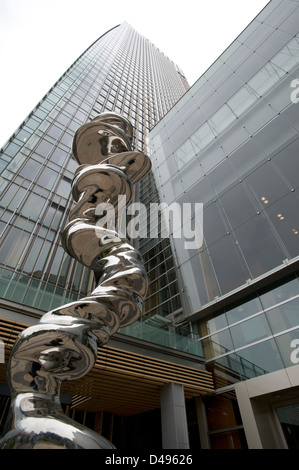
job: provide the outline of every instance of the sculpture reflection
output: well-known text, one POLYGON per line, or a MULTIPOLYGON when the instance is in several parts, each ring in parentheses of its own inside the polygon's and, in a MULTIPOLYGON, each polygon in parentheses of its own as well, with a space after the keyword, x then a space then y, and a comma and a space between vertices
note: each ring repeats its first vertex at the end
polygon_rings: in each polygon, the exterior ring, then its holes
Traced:
POLYGON ((145 155, 131 150, 133 131, 131 124, 124 118, 114 113, 103 113, 92 121, 79 128, 74 137, 73 154, 79 164, 73 180, 72 192, 76 205, 69 215, 69 222, 62 234, 62 243, 65 249, 73 258, 94 271, 97 286, 87 297, 60 307, 45 314, 37 325, 29 327, 20 334, 14 346, 8 367, 8 378, 11 394, 12 428, 0 442, 0 448, 87 448, 113 448, 112 444, 98 434, 71 420, 62 413, 59 399, 61 383, 66 380, 78 379, 92 369, 97 356, 97 346, 105 344, 118 328, 131 324, 139 318, 147 289, 147 278, 141 256, 117 231, 119 221, 116 215, 116 227, 107 229, 99 223, 102 216, 97 213, 97 205, 108 203, 115 207, 117 216, 117 205, 120 195, 129 204, 132 194, 132 185, 150 170, 150 160, 145 155))

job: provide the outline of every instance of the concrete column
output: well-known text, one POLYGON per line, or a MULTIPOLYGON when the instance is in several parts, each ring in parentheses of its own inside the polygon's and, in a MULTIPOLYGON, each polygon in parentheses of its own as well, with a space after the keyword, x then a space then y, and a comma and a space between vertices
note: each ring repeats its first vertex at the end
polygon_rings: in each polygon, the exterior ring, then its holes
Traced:
POLYGON ((247 389, 246 382, 240 382, 235 385, 235 390, 239 408, 240 412, 249 449, 263 449, 263 446, 252 405, 247 389))
POLYGON ((97 412, 96 415, 95 420, 95 424, 94 428, 95 432, 96 432, 100 434, 102 433, 103 417, 103 412, 101 411, 102 412, 97 412))
POLYGON ((196 397, 195 399, 197 416, 199 432, 200 436, 201 449, 210 449, 210 446, 208 434, 208 428, 206 415, 205 408, 202 398, 203 397, 196 397))
POLYGON ((179 384, 170 383, 162 387, 161 392, 161 409, 162 431, 162 449, 189 449, 189 441, 184 392, 184 387, 179 384))

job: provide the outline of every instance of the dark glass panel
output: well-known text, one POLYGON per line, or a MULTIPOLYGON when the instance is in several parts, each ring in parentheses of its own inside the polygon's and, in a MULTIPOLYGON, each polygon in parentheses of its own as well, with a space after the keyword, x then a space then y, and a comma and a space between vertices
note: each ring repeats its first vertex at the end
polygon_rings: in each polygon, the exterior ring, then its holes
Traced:
MULTIPOLYGON (((26 254, 27 255, 27 259, 24 266, 23 271, 29 274, 34 274, 34 267, 36 263, 38 256, 38 255, 42 248, 44 241, 42 238, 36 237, 34 240, 34 246, 33 250, 26 254)), ((40 274, 41 276, 41 272, 40 270, 40 274)))
POLYGON ((32 192, 28 198, 27 199, 23 207, 22 208, 22 215, 31 219, 32 220, 36 221, 39 219, 41 211, 45 202, 44 198, 32 192))
POLYGON ((206 364, 207 370, 213 373, 213 377, 214 381, 215 389, 224 387, 225 386, 233 384, 241 380, 240 370, 241 370, 240 360, 236 354, 232 354, 221 357, 214 361, 209 362, 206 364))
POLYGON ((234 233, 253 278, 263 274, 273 268, 281 264, 286 257, 279 245, 277 243, 272 231, 263 218, 262 214, 257 215, 241 226, 235 229, 234 233))
POLYGON ((266 312, 267 317, 272 330, 273 334, 298 326, 299 328, 299 314, 298 316, 299 308, 299 300, 298 298, 283 304, 266 312))
POLYGON ((34 275, 40 277, 42 272, 43 272, 45 263, 48 261, 50 251, 52 247, 52 243, 48 241, 44 241, 44 243, 41 250, 40 251, 39 246, 33 246, 33 249, 30 255, 34 258, 38 258, 37 261, 34 271, 34 275))
POLYGON ((26 163, 22 169, 19 174, 20 175, 25 177, 31 181, 33 181, 36 175, 40 169, 42 164, 33 159, 29 159, 26 163))
POLYGON ((52 204, 48 209, 45 217, 42 223, 48 227, 51 227, 51 229, 56 231, 59 227, 61 219, 63 215, 63 208, 60 206, 55 205, 57 204, 52 203, 52 204))
POLYGON ((62 129, 55 125, 52 125, 48 131, 47 130, 47 135, 48 135, 54 139, 57 140, 62 133, 63 131, 62 129))
POLYGON ((56 194, 61 196, 67 199, 69 197, 71 190, 71 180, 68 178, 64 177, 60 182, 58 187, 56 191, 56 194))
POLYGON ((267 162, 247 177, 245 181, 252 190, 256 197, 262 207, 267 207, 268 204, 273 204, 277 200, 287 194, 290 190, 290 189, 285 182, 276 171, 271 162, 267 162))
POLYGON ((206 204, 210 202, 215 198, 215 194, 208 181, 207 178, 203 178, 200 180, 189 189, 188 190, 187 195, 188 193, 188 198, 190 202, 194 203, 196 202, 206 204))
MULTIPOLYGON (((201 304, 203 305, 212 300, 216 297, 220 295, 220 289, 216 277, 211 258, 207 250, 205 250, 197 255, 192 257, 191 262, 192 270, 192 274, 194 278, 197 291, 199 295, 201 304)), ((185 269, 185 265, 189 267, 187 262, 180 268, 183 269, 183 277, 189 281, 189 276, 190 270, 185 269)), ((192 290, 189 295, 192 296, 196 293, 192 290)), ((197 309, 201 307, 201 305, 196 305, 197 309)))
POLYGON ((226 327, 228 326, 225 314, 222 314, 215 317, 205 321, 201 322, 200 326, 201 336, 205 336, 216 331, 226 327))
POLYGON ((267 337, 271 335, 271 331, 267 322, 266 318, 263 313, 257 316, 241 323, 237 325, 231 327, 231 334, 233 339, 234 347, 238 348, 242 347, 246 345, 267 337))
POLYGON ((20 204, 27 191, 23 188, 14 183, 12 183, 5 194, 4 195, 1 200, 1 206, 5 208, 9 208, 11 211, 15 211, 20 204))
POLYGON ((226 236, 227 232, 228 232, 228 228, 224 221, 222 211, 221 213, 221 208, 217 201, 205 207, 203 211, 203 231, 207 246, 211 245, 213 243, 220 238, 226 236))
POLYGON ((213 335, 208 338, 202 340, 202 342, 205 358, 209 359, 225 354, 233 349, 233 345, 231 336, 229 328, 228 330, 221 331, 213 335))
MULTIPOLYGON (((298 156, 299 152, 299 139, 297 139, 276 155, 273 159, 273 163, 278 167, 280 171, 289 183, 291 187, 296 188, 299 183, 299 177, 298 179, 299 171, 299 160, 298 156)), ((298 111, 297 109, 297 114, 299 114, 298 111)))
POLYGON ((2 244, 0 254, 0 263, 5 264, 11 267, 15 268, 19 262, 25 248, 27 242, 31 234, 23 231, 16 227, 12 227, 6 240, 6 243, 2 244))
POLYGON ((52 149, 53 148, 53 144, 44 139, 41 142, 37 147, 35 151, 36 151, 36 153, 46 158, 52 149))
POLYGON ((267 340, 251 347, 238 351, 238 355, 241 361, 243 359, 251 363, 252 369, 257 375, 262 375, 266 373, 272 372, 284 368, 284 365, 282 361, 281 356, 277 347, 274 340, 267 340))
POLYGON ((254 138, 266 155, 271 156, 275 152, 276 152, 286 143, 293 137, 296 135, 296 130, 292 127, 285 121, 279 116, 277 116, 266 126, 262 128, 259 132, 255 134, 254 138))
POLYGON ((245 303, 242 304, 232 309, 227 311, 226 314, 227 320, 229 324, 232 324, 239 321, 244 319, 252 315, 261 311, 262 310, 262 306, 260 302, 259 298, 254 298, 245 303))
POLYGON ((227 235, 216 242, 208 248, 212 261, 221 293, 224 294, 244 284, 249 277, 245 264, 237 252, 236 245, 232 236, 233 235, 227 235))
POLYGON ((290 255, 290 257, 295 257, 299 255, 299 220, 298 215, 299 199, 296 193, 291 192, 271 206, 267 207, 266 211, 270 218, 273 225, 276 229, 279 235, 290 255))
POLYGON ((245 184, 238 184, 220 197, 220 201, 227 215, 230 226, 233 228, 237 227, 251 218, 256 214, 256 210, 253 205, 244 185, 245 184))
POLYGON ((266 156, 264 154, 253 139, 249 139, 240 147, 229 157, 233 165, 236 169, 240 176, 240 177, 244 177, 248 173, 254 169, 257 165, 266 160, 266 156))
POLYGON ((273 306, 298 295, 299 293, 299 282, 297 278, 294 279, 276 287, 269 291, 265 293, 260 295, 260 299, 263 306, 265 310, 273 306))
POLYGON ((239 178, 229 159, 226 159, 221 163, 213 170, 207 176, 210 183, 216 194, 220 194, 224 191, 226 191, 234 184, 239 180, 239 178))
POLYGON ((38 181, 38 184, 44 188, 51 190, 57 178, 58 174, 58 173, 53 170, 49 168, 45 168, 45 169, 42 174, 38 181))

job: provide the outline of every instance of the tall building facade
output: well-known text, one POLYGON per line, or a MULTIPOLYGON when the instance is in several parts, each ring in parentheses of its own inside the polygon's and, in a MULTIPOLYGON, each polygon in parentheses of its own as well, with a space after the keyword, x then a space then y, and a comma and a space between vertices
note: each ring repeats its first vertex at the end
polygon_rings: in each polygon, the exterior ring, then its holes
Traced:
MULTIPOLYGON (((87 293, 92 283, 90 273, 67 257, 59 242, 59 228, 64 225, 71 205, 70 191, 72 178, 77 165, 70 153, 73 136, 78 127, 105 110, 119 112, 130 119, 135 129, 134 148, 142 151, 148 130, 170 109, 186 90, 187 82, 177 67, 148 41, 137 33, 126 23, 107 32, 87 50, 78 59, 50 90, 3 148, 1 155, 1 252, 0 256, 1 270, 1 297, 46 310, 60 304, 62 297, 69 301, 87 293), (40 296, 34 298, 37 287, 40 296)), ((146 199, 148 193, 153 194, 153 184, 150 179, 142 185, 140 198, 146 199)))
MULTIPOLYGON (((116 111, 129 118, 135 128, 134 147, 152 157, 152 170, 135 189, 135 199, 147 205, 164 203, 189 210, 187 218, 175 219, 175 228, 165 238, 160 230, 154 238, 149 235, 136 242, 144 258, 150 282, 143 316, 139 321, 117 333, 99 353, 95 367, 83 380, 65 384, 62 401, 66 413, 101 433, 121 448, 131 449, 188 448, 299 448, 299 408, 299 333, 298 312, 299 290, 298 160, 299 114, 299 6, 296 0, 272 0, 190 89, 181 70, 154 46, 125 23, 110 30, 78 58, 41 101, 3 148, 0 161, 1 168, 0 323, 0 334, 5 346, 5 361, 19 330, 36 322, 45 311, 83 296, 93 288, 92 274, 66 255, 60 243, 60 229, 65 226, 72 203, 70 192, 71 182, 76 166, 70 151, 73 136, 78 127, 103 111, 116 111), (186 225, 199 229, 197 246, 186 245, 186 225), (197 226, 196 204, 203 204, 203 218, 197 226)), ((0 365, 0 403, 3 429, 9 401, 5 379, 5 363, 0 365)))
POLYGON ((183 298, 183 317, 174 318, 179 325, 189 324, 204 352, 207 369, 213 372, 215 392, 204 398, 210 447, 299 448, 299 367, 298 363, 299 327, 299 210, 298 180, 299 172, 299 5, 297 1, 272 0, 155 127, 149 137, 154 176, 161 199, 170 205, 175 203, 191 205, 194 214, 195 203, 203 203, 202 244, 198 248, 186 250, 184 238, 171 237, 171 244, 180 273, 179 283, 183 298))
MULTIPOLYGON (((1 218, 0 223, 1 242, 0 247, 1 346, 5 346, 5 364, 0 364, 1 430, 5 428, 9 399, 5 375, 5 368, 9 352, 18 333, 28 325, 35 324, 45 312, 86 295, 93 288, 94 280, 91 272, 66 254, 60 242, 60 233, 68 221, 68 214, 72 207, 71 184, 77 164, 71 154, 73 136, 78 128, 104 111, 114 111, 128 118, 135 129, 133 148, 143 152, 148 132, 173 106, 189 87, 182 71, 150 42, 138 33, 126 22, 104 34, 78 58, 42 99, 1 150, 0 203, 1 218)), ((149 288, 143 317, 130 327, 122 329, 99 354, 99 359, 91 374, 80 382, 65 385, 63 404, 68 415, 102 433, 119 447, 161 446, 171 431, 161 431, 160 412, 161 387, 172 386, 179 376, 186 397, 192 401, 199 393, 205 393, 212 388, 211 375, 205 371, 202 358, 198 356, 196 364, 192 363, 190 354, 197 345, 192 340, 188 328, 174 327, 168 316, 182 310, 175 267, 169 239, 143 238, 138 245, 144 259, 149 278, 149 288)), ((159 201, 158 191, 151 172, 135 189, 135 197, 146 205, 159 201)), ((189 416, 193 427, 194 403, 190 403, 189 416)), ((188 440, 186 428, 184 442, 188 440)))

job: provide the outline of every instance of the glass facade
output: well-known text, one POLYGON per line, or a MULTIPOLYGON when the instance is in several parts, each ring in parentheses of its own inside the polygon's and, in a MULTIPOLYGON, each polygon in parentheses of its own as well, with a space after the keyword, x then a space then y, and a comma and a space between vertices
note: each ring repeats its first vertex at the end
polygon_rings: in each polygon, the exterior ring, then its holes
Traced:
MULTIPOLYGON (((272 0, 151 131, 148 144, 156 185, 162 201, 170 205, 178 203, 181 208, 188 207, 199 244, 194 249, 186 246, 187 236, 175 237, 176 231, 169 237, 179 272, 178 280, 182 296, 183 314, 174 315, 174 319, 181 327, 189 325, 194 339, 205 358, 206 369, 213 373, 215 392, 204 399, 209 447, 213 449, 226 448, 247 448, 248 429, 251 425, 242 421, 238 405, 235 388, 239 382, 254 378, 265 385, 269 373, 295 366, 292 344, 299 345, 299 283, 298 275, 299 249, 298 186, 299 164, 299 106, 298 102, 299 72, 299 2, 283 0, 272 0), (203 218, 197 226, 196 204, 203 204, 203 218)), ((298 426, 296 391, 285 391, 285 400, 292 398, 293 403, 279 410, 277 414, 288 448, 297 448, 298 426)), ((186 219, 181 218, 180 222, 183 236, 186 219)))
MULTIPOLYGON (((144 152, 144 143, 149 130, 178 100, 188 88, 187 81, 178 67, 126 22, 107 32, 86 50, 54 85, 1 150, 0 165, 0 232, 1 236, 0 253, 0 294, 2 298, 47 311, 87 294, 93 287, 93 274, 66 254, 60 243, 60 231, 68 222, 68 214, 72 207, 71 184, 77 164, 70 154, 74 132, 83 124, 104 111, 115 111, 130 119, 135 129, 133 148, 144 152)), ((150 242, 145 239, 140 247, 150 276, 150 284, 144 319, 158 314, 162 317, 181 307, 170 247, 168 240, 150 242)), ((153 178, 151 174, 144 178, 136 189, 136 197, 145 204, 158 197, 153 178)), ((142 326, 138 323, 131 332, 127 329, 124 333, 140 336, 146 329, 146 323, 142 326)), ((165 331, 165 322, 156 323, 157 333, 165 331)), ((177 335, 168 328, 164 336, 177 335)), ((155 335, 149 333, 147 337, 155 341, 155 335)), ((153 331, 154 326, 148 326, 149 331, 153 331)))
MULTIPOLYGON (((195 249, 186 249, 184 238, 171 237, 171 243, 180 275, 179 281, 184 309, 184 317, 177 318, 180 325, 192 323, 193 335, 204 354, 207 369, 213 372, 216 390, 227 388, 232 390, 235 383, 292 366, 292 340, 299 338, 299 300, 298 267, 299 251, 298 186, 299 164, 299 105, 294 93, 299 75, 299 2, 273 0, 264 9, 153 129, 149 136, 149 146, 155 180, 162 200, 168 203, 190 204, 194 209, 196 203, 203 203, 203 243, 195 249), (280 281, 272 281, 278 272, 280 281)), ((235 439, 231 434, 213 434, 215 429, 211 427, 211 441, 220 446, 235 439)), ((233 430, 237 439, 242 440, 237 428, 233 430)))
POLYGON ((206 359, 207 368, 214 371, 216 389, 247 379, 292 366, 291 354, 292 352, 291 341, 299 337, 298 311, 299 307, 299 280, 297 276, 292 276, 288 281, 258 293, 246 301, 239 304, 210 319, 204 320, 199 323, 200 338, 206 359))
POLYGON ((266 7, 233 43, 154 128, 150 134, 149 144, 156 184, 163 200, 170 204, 175 201, 181 204, 203 203, 203 242, 199 249, 185 249, 183 238, 172 238, 172 244, 184 283, 185 318, 237 290, 244 288, 274 270, 282 269, 299 256, 298 202, 299 144, 298 104, 291 97, 299 72, 298 3, 273 0, 266 7))
MULTIPOLYGON (((299 221, 298 217, 299 133, 299 5, 297 1, 272 0, 190 89, 182 71, 153 45, 125 23, 110 30, 87 49, 56 83, 1 150, 0 167, 0 296, 4 299, 46 311, 86 295, 93 287, 93 274, 66 254, 60 243, 60 229, 64 227, 73 204, 70 192, 73 175, 77 165, 70 152, 74 133, 80 126, 103 111, 116 111, 129 118, 136 130, 133 147, 150 155, 153 169, 135 188, 134 200, 142 202, 148 208, 153 203, 177 204, 183 210, 191 206, 188 218, 180 220, 183 236, 186 223, 196 228, 195 204, 203 204, 203 243, 195 248, 186 247, 186 238, 177 236, 171 229, 168 237, 163 237, 161 220, 155 220, 159 231, 151 237, 148 217, 140 222, 145 228, 146 236, 133 241, 142 253, 149 278, 149 289, 142 319, 119 331, 123 334, 194 355, 195 362, 205 357, 206 368, 213 373, 215 393, 203 397, 210 448, 247 448, 247 442, 233 384, 293 366, 291 342, 299 337, 299 221)), ((289 404, 276 411, 290 448, 298 446, 298 404, 289 404)), ((192 424, 198 424, 194 402, 189 410, 192 424)))

